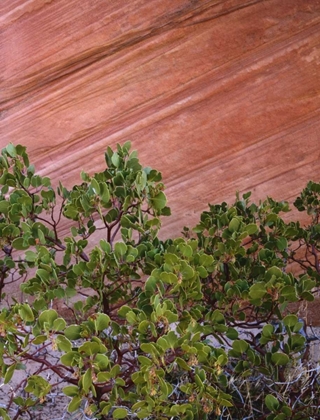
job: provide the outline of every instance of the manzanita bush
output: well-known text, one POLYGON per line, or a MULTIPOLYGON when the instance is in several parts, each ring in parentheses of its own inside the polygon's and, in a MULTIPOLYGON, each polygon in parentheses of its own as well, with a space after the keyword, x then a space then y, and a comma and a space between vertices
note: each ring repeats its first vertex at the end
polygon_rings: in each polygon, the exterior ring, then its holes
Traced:
POLYGON ((250 192, 237 198, 234 204, 210 205, 193 229, 185 228, 181 237, 160 241, 158 235, 161 225, 160 217, 170 215, 159 171, 142 167, 128 142, 114 150, 108 148, 105 155, 106 169, 93 175, 81 172, 82 182, 69 190, 61 184, 54 189, 49 178, 37 175, 23 146, 10 144, 2 150, 0 161, 0 238, 2 252, 0 262, 0 286, 2 297, 0 320, 0 375, 2 383, 10 385, 18 371, 32 369, 32 374, 24 378, 0 410, 3 419, 15 419, 46 403, 47 396, 58 386, 70 398, 69 413, 83 408, 88 419, 266 419, 270 420, 319 418, 320 394, 319 370, 308 357, 308 338, 304 322, 294 313, 292 304, 312 301, 320 281, 319 255, 320 237, 320 184, 310 182, 294 203, 299 211, 306 211, 311 220, 305 228, 298 222, 285 222, 280 214, 290 210, 287 202, 277 202, 270 198, 258 204, 249 203, 250 192), (18 302, 6 294, 6 287, 14 281, 21 281, 22 300, 18 302), (69 231, 66 237, 62 237, 60 227, 66 218, 69 231), (48 372, 52 372, 54 380, 48 379, 48 372))

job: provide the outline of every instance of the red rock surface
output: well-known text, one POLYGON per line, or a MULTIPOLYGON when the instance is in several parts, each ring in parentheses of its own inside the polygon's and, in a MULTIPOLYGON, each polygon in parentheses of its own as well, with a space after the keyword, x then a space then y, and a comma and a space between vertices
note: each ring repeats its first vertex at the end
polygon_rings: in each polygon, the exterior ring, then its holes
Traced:
POLYGON ((320 181, 320 1, 316 0, 121 0, 113 1, 91 0, 2 0, 0 4, 0 113, 1 148, 9 142, 25 144, 38 170, 52 178, 55 184, 59 178, 68 185, 79 181, 79 174, 82 169, 90 173, 103 169, 105 147, 130 139, 144 164, 162 170, 173 217, 164 222, 165 234, 179 233, 184 224, 195 224, 208 202, 232 201, 236 190, 244 192, 252 189, 255 200, 270 195, 276 198, 293 200, 309 179, 320 181))

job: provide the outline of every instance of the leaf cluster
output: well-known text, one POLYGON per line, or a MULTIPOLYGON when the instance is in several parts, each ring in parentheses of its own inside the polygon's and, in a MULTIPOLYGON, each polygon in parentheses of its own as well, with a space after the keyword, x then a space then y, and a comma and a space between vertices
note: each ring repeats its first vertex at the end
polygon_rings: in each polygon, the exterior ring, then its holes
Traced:
POLYGON ((11 384, 17 370, 27 371, 31 365, 39 367, 20 383, 20 395, 10 398, 0 412, 4 419, 16 418, 36 405, 43 404, 54 388, 63 382, 63 393, 70 398, 68 411, 78 411, 86 400, 87 414, 96 419, 235 419, 250 418, 274 420, 315 418, 319 413, 319 372, 313 368, 308 357, 309 338, 306 332, 306 322, 295 314, 292 305, 312 301, 320 282, 319 252, 320 240, 319 218, 320 185, 310 181, 295 202, 295 207, 310 214, 310 225, 302 227, 299 222, 286 222, 281 214, 290 211, 289 204, 268 198, 258 204, 250 203, 250 193, 237 197, 233 204, 210 205, 194 228, 184 228, 182 236, 162 241, 158 237, 162 216, 170 216, 160 172, 142 166, 128 141, 114 151, 109 147, 105 153, 106 169, 92 176, 82 171, 81 183, 68 190, 61 183, 54 189, 49 178, 37 175, 23 146, 10 144, 2 150, 0 161, 0 285, 2 304, 0 315, 0 376, 4 384, 11 384), (11 299, 6 291, 16 281, 24 295, 21 301, 11 299), (39 356, 44 349, 59 358, 57 364, 48 356, 39 356), (60 226, 67 218, 69 232, 62 237, 60 226), (44 376, 50 370, 58 381, 52 382, 44 376))

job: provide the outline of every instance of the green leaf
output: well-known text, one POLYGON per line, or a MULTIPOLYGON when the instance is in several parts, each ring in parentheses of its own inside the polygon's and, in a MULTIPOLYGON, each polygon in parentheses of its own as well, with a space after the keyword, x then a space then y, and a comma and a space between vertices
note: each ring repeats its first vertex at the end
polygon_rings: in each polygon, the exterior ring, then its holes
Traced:
POLYGON ((150 414, 150 411, 146 409, 142 409, 144 410, 140 410, 137 414, 137 417, 140 419, 145 419, 149 418, 150 414))
POLYGON ((268 409, 272 412, 274 412, 278 410, 280 405, 279 401, 273 396, 273 395, 269 394, 265 397, 265 403, 268 409))
POLYGON ((181 369, 188 371, 192 368, 188 365, 186 361, 179 357, 176 357, 175 362, 179 365, 181 369))
POLYGON ((306 339, 305 338, 305 337, 299 334, 295 334, 289 338, 288 343, 289 346, 292 351, 298 351, 302 350, 305 346, 306 339))
POLYGON ((44 343, 47 339, 47 335, 38 335, 33 341, 32 339, 32 343, 36 345, 38 345, 44 343))
POLYGON ((287 420, 288 418, 288 416, 284 413, 280 413, 276 415, 273 419, 274 420, 287 420))
POLYGON ((108 254, 111 252, 111 248, 110 243, 103 239, 101 240, 100 241, 100 246, 103 251, 108 254))
POLYGON ((39 322, 42 327, 43 327, 45 323, 51 328, 52 327, 54 322, 58 317, 58 315, 56 311, 52 309, 49 309, 42 312, 39 317, 39 322))
POLYGON ((268 278, 271 278, 273 276, 278 277, 282 277, 283 273, 279 267, 275 266, 274 266, 270 268, 269 268, 266 273, 268 278))
POLYGON ((248 224, 243 227, 243 231, 245 231, 249 234, 247 235, 253 235, 257 233, 258 233, 259 229, 257 225, 255 224, 248 224))
POLYGON ((129 307, 130 306, 124 305, 118 310, 118 315, 121 317, 125 318, 127 314, 127 313, 131 311, 131 308, 129 307))
POLYGON ((50 273, 48 271, 41 268, 39 268, 36 272, 36 274, 43 282, 47 284, 49 281, 50 277, 50 273))
POLYGON ((226 333, 226 337, 232 340, 233 340, 237 339, 239 334, 238 335, 238 331, 235 328, 231 327, 229 327, 226 333))
POLYGON ((235 340, 232 344, 232 348, 237 352, 241 354, 245 353, 247 350, 249 346, 249 345, 246 341, 242 340, 235 340))
POLYGON ((165 337, 165 338, 168 342, 171 348, 173 349, 177 346, 178 338, 174 331, 170 331, 165 337))
POLYGON ((76 396, 75 395, 70 403, 69 402, 68 408, 68 412, 73 412, 79 409, 80 406, 82 401, 82 397, 77 395, 76 396))
POLYGON ((70 397, 74 397, 78 395, 79 395, 80 390, 79 387, 71 385, 63 388, 62 391, 65 395, 70 397))
POLYGON ((158 351, 153 343, 142 343, 140 346, 141 350, 147 354, 150 354, 154 356, 159 356, 159 352, 158 351))
POLYGON ((104 370, 108 368, 110 363, 109 358, 104 354, 97 354, 95 357, 94 361, 95 365, 97 365, 100 370, 104 370))
POLYGON ((116 378, 119 374, 121 370, 120 365, 114 365, 111 370, 110 373, 110 377, 112 378, 116 378))
POLYGON ((68 218, 72 219, 73 220, 77 220, 79 216, 79 212, 73 205, 69 204, 65 207, 64 211, 64 215, 68 218))
POLYGON ((285 418, 290 418, 292 414, 292 412, 291 408, 287 406, 283 406, 282 408, 282 412, 288 417, 285 418))
POLYGON ((84 375, 82 377, 82 387, 85 393, 87 394, 89 391, 92 384, 92 372, 91 368, 88 368, 84 375))
POLYGON ((66 337, 70 340, 76 340, 81 338, 81 327, 78 325, 70 325, 70 326, 66 328, 64 332, 66 337))
POLYGON ((115 384, 119 386, 124 387, 126 384, 125 380, 122 378, 119 377, 115 379, 115 384))
POLYGON ((31 262, 35 262, 37 258, 37 253, 36 253, 32 251, 26 251, 25 256, 26 261, 31 262))
POLYGON ((101 349, 99 344, 95 342, 88 342, 90 341, 83 343, 79 348, 79 352, 89 356, 91 356, 93 355, 101 352, 101 349))
POLYGON ((225 318, 221 311, 217 309, 216 309, 211 313, 210 317, 211 321, 217 324, 225 324, 225 318))
POLYGON ((3 200, 1 201, 0 202, 0 213, 7 214, 10 206, 10 203, 4 200, 3 200))
POLYGON ((98 382, 102 382, 101 383, 105 382, 110 381, 110 377, 111 378, 110 372, 100 372, 97 374, 97 378, 98 382))
POLYGON ((127 313, 126 314, 126 318, 128 322, 130 325, 134 325, 137 321, 137 317, 135 313, 136 312, 131 311, 127 313))
POLYGON ((9 156, 13 158, 17 156, 17 154, 16 147, 11 143, 9 143, 6 148, 6 150, 9 155, 9 156))
POLYGON ((138 356, 138 360, 141 366, 149 366, 153 365, 153 363, 148 357, 142 356, 138 356))
POLYGON ((181 250, 182 251, 182 255, 187 258, 188 258, 188 259, 192 257, 193 253, 193 251, 190 245, 184 244, 184 245, 181 250))
POLYGON ((110 323, 110 317, 107 315, 103 313, 98 313, 97 316, 95 323, 96 327, 96 330, 99 332, 104 330, 107 329, 110 323))
POLYGON ((168 349, 170 348, 170 345, 167 340, 163 337, 159 337, 156 343, 158 347, 160 347, 163 352, 163 353, 168 349))
MULTIPOLYGON (((145 290, 152 293, 157 289, 158 279, 157 279, 151 275, 147 280, 145 284, 145 290)), ((169 274, 167 273, 160 273, 163 274, 169 274)))
POLYGON ((81 264, 76 264, 72 267, 72 271, 78 276, 82 276, 84 272, 82 268, 81 264))
POLYGON ((63 331, 65 329, 66 325, 66 321, 62 318, 58 318, 53 321, 52 329, 55 331, 63 331))
POLYGON ((51 389, 51 384, 46 380, 42 377, 38 375, 32 375, 28 377, 27 382, 27 386, 23 389, 27 392, 32 392, 35 396, 39 398, 43 397, 49 393, 51 389))
POLYGON ((126 409, 124 408, 116 408, 113 413, 113 418, 116 419, 124 419, 127 415, 128 413, 126 409))
POLYGON ((161 190, 156 196, 150 199, 151 204, 155 210, 161 210, 166 206, 167 198, 166 200, 166 196, 161 190))
POLYGON ((280 289, 280 295, 287 299, 291 302, 297 301, 298 299, 295 287, 291 285, 287 285, 280 289))
POLYGON ((16 363, 13 363, 6 371, 4 378, 4 384, 5 384, 9 383, 12 378, 14 372, 16 368, 16 363))
POLYGON ((283 320, 284 325, 290 327, 294 327, 295 325, 298 321, 298 317, 296 315, 292 314, 285 316, 283 320))
POLYGON ((92 178, 91 181, 91 186, 95 194, 100 195, 100 186, 98 182, 95 178, 92 178))
POLYGON ((4 420, 10 420, 10 418, 5 409, 1 408, 0 409, 0 415, 3 419, 4 420))
POLYGON ((252 299, 259 299, 263 297, 266 293, 266 287, 265 283, 261 282, 258 282, 256 283, 250 287, 250 289, 249 294, 252 299))
POLYGON ((102 203, 106 204, 109 203, 110 199, 110 193, 108 187, 106 183, 100 183, 100 195, 102 203))
POLYGON ((80 354, 76 351, 69 351, 69 352, 62 355, 60 359, 61 363, 65 365, 66 366, 77 366, 79 363, 79 361, 81 358, 80 354))
POLYGON ((181 273, 184 280, 189 280, 193 278, 195 273, 192 267, 184 261, 182 261, 181 266, 181 273))
POLYGON ((117 242, 114 247, 114 250, 117 257, 120 258, 124 256, 126 254, 127 250, 127 245, 122 242, 117 242))
POLYGON ((276 365, 278 366, 282 366, 286 365, 289 361, 290 360, 288 355, 283 353, 273 353, 271 357, 272 362, 276 365))
POLYGON ((264 326, 262 330, 262 335, 268 338, 272 337, 273 332, 274 334, 274 329, 273 325, 269 324, 268 324, 264 326))
POLYGON ((74 226, 72 226, 70 230, 71 230, 72 236, 75 237, 78 235, 78 229, 74 226))
POLYGON ((56 342, 59 350, 61 351, 68 352, 72 351, 72 345, 70 341, 66 337, 62 335, 58 335, 56 338, 56 342))
POLYGON ((120 162, 120 158, 117 152, 114 152, 111 158, 112 163, 117 169, 119 166, 120 162))
POLYGON ((286 238, 282 237, 280 237, 279 239, 278 237, 276 244, 277 242, 277 248, 281 251, 283 251, 288 248, 288 243, 286 238))
POLYGON ((83 171, 81 171, 80 175, 82 180, 86 182, 90 182, 91 179, 89 175, 83 171))
POLYGON ((301 298, 307 301, 311 301, 310 302, 314 300, 314 298, 313 294, 307 291, 306 291, 302 293, 301 294, 301 298))
POLYGON ((30 322, 34 320, 34 316, 33 312, 31 308, 28 304, 24 303, 26 304, 22 304, 19 309, 19 313, 24 322, 30 322))
POLYGON ((208 271, 202 266, 198 266, 196 269, 199 274, 200 278, 203 278, 204 279, 208 277, 208 271))
POLYGON ((12 247, 17 250, 25 250, 29 248, 29 244, 26 245, 24 242, 24 239, 21 237, 14 239, 12 243, 12 247))
POLYGON ((235 217, 233 218, 232 219, 229 224, 229 230, 232 232, 237 232, 239 229, 241 222, 239 219, 240 218, 235 217))

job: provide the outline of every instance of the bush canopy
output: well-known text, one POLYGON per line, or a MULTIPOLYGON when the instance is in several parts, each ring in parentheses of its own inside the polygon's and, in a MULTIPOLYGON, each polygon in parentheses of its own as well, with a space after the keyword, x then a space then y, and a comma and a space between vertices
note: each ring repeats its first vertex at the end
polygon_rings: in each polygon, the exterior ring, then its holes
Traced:
POLYGON ((313 300, 320 283, 319 251, 320 241, 320 184, 310 181, 293 205, 300 211, 307 213, 308 225, 303 227, 298 221, 285 221, 282 214, 290 211, 289 204, 268 198, 258 204, 250 203, 250 193, 236 196, 234 204, 209 205, 194 228, 184 228, 180 237, 160 240, 161 217, 170 215, 160 172, 140 164, 136 153, 128 142, 112 151, 109 146, 105 154, 106 169, 92 176, 82 171, 82 181, 69 190, 61 184, 53 188, 49 178, 37 175, 23 146, 10 144, 2 150, 0 161, 0 281, 1 301, 0 324, 0 376, 2 385, 8 386, 7 400, 1 402, 0 415, 4 419, 32 418, 33 410, 46 404, 49 394, 59 388, 69 399, 68 412, 82 412, 86 419, 217 419, 302 420, 320 418, 320 367, 309 358, 309 343, 315 338, 307 330, 307 323, 296 309, 313 300), (10 295, 14 282, 18 282, 22 297, 18 299, 10 295), (21 372, 25 374, 15 388, 9 386, 21 372))

